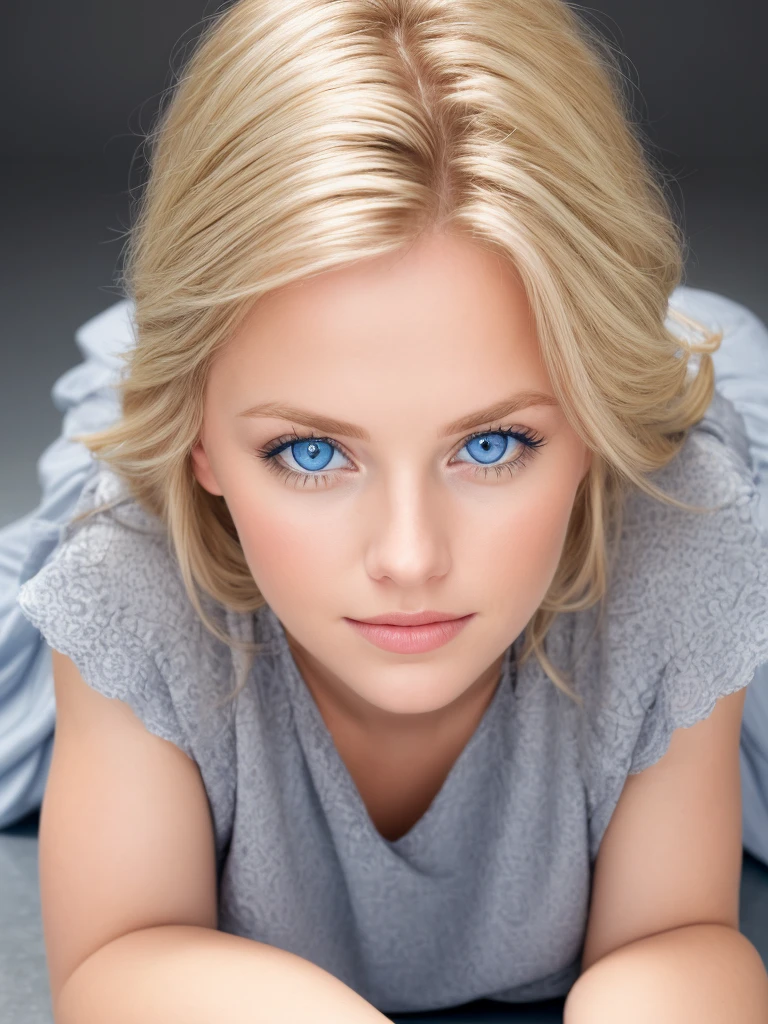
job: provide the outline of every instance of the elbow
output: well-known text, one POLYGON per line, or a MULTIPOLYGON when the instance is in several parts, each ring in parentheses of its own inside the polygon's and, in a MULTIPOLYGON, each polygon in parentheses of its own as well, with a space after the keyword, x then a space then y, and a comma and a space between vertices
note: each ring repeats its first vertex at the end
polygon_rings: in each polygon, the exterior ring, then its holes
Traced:
POLYGON ((704 1024, 727 1024, 737 1020, 741 1024, 763 1024, 768 1018, 768 975, 758 951, 737 929, 718 924, 697 924, 648 936, 618 948, 596 961, 581 974, 568 994, 564 1008, 564 1024, 599 1024, 620 1020, 628 1024, 652 1020, 658 1024, 694 1019, 704 1024))

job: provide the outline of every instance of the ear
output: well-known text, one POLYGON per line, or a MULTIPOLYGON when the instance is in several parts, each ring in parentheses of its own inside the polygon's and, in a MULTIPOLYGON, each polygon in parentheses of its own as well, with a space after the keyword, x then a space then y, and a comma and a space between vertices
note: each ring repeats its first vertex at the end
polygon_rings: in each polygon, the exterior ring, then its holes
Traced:
POLYGON ((192 466, 193 472, 197 480, 203 488, 212 494, 221 496, 223 492, 217 483, 210 461, 204 448, 202 440, 198 440, 191 451, 192 466))

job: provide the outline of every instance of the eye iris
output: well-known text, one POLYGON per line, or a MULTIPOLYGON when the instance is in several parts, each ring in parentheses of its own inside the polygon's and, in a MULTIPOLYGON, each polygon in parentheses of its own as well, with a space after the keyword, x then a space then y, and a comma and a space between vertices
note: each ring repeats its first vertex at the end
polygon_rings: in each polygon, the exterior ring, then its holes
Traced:
POLYGON ((508 437, 498 434, 488 434, 481 437, 472 439, 466 446, 472 456, 487 464, 497 461, 505 454, 507 447, 508 437), (473 445, 479 447, 480 452, 471 450, 473 445))
POLYGON ((333 457, 334 452, 332 446, 324 442, 316 440, 310 440, 294 443, 291 447, 291 451, 298 464, 305 469, 324 469, 333 457), (302 458, 308 458, 313 465, 306 465, 302 462, 302 458), (323 448, 327 449, 327 454, 323 452, 323 448))

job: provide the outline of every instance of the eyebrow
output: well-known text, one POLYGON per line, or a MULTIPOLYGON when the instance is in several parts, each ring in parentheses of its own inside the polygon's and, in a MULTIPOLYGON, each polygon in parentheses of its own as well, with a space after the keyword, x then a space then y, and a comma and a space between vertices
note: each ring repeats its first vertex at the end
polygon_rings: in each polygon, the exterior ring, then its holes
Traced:
MULTIPOLYGON (((296 422, 330 435, 339 435, 364 441, 370 441, 370 434, 361 426, 274 401, 258 404, 239 413, 238 417, 266 417, 283 419, 296 422)), ((504 418, 522 409, 538 405, 558 407, 559 403, 552 395, 533 390, 525 390, 489 406, 466 415, 446 425, 438 436, 442 438, 461 432, 468 431, 491 421, 504 418)))

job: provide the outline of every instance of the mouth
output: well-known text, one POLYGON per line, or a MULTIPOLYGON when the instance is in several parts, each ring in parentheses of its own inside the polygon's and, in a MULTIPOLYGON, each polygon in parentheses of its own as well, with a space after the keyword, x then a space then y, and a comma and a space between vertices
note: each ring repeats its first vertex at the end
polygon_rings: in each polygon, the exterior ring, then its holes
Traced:
POLYGON ((364 619, 353 620, 366 623, 399 626, 409 626, 422 625, 463 618, 460 614, 430 610, 426 610, 418 612, 400 612, 396 611, 380 614, 364 619))
POLYGON ((379 623, 365 622, 349 618, 345 619, 357 632, 370 642, 381 649, 397 653, 424 653, 442 646, 457 636, 473 617, 475 612, 461 617, 428 622, 416 625, 397 625, 390 623, 379 623))

